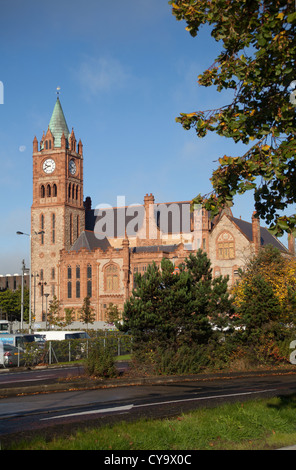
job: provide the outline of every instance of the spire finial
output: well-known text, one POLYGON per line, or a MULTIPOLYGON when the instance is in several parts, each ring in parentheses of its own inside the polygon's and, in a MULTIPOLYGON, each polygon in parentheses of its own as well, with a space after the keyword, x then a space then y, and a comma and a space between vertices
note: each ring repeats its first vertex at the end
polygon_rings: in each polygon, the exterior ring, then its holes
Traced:
POLYGON ((55 89, 57 90, 56 92, 58 99, 59 97, 60 90, 61 88, 59 86, 55 89))

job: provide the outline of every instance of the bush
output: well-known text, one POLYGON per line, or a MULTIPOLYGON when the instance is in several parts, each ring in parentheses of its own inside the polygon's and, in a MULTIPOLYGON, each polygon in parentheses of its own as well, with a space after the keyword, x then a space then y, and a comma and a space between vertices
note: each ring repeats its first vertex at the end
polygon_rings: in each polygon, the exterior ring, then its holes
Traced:
POLYGON ((91 376, 108 378, 112 377, 116 377, 118 374, 115 364, 114 357, 110 348, 106 347, 102 345, 101 341, 93 341, 89 351, 88 357, 85 361, 85 370, 87 374, 91 376))

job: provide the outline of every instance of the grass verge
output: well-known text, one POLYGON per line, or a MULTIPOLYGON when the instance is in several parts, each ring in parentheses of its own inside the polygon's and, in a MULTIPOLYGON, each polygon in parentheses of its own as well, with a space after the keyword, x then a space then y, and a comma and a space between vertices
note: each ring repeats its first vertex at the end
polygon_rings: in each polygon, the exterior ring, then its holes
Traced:
POLYGON ((79 430, 66 438, 55 436, 50 440, 39 437, 29 440, 20 441, 9 445, 9 450, 165 450, 169 451, 184 450, 260 450, 274 449, 296 444, 296 395, 292 395, 266 399, 260 399, 241 403, 227 404, 213 408, 201 408, 173 419, 154 420, 142 419, 136 422, 121 422, 115 425, 79 430))

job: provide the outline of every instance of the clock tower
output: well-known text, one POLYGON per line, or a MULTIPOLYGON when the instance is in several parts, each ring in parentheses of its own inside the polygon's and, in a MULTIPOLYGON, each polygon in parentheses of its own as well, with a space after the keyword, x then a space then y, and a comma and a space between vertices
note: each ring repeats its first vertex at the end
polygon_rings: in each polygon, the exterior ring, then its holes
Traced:
POLYGON ((85 212, 83 202, 83 153, 81 140, 77 143, 73 128, 70 134, 60 101, 58 95, 46 134, 43 135, 39 145, 35 136, 33 143, 33 203, 31 209, 31 261, 32 283, 32 311, 36 321, 45 321, 46 307, 55 294, 60 299, 59 291, 60 281, 59 266, 60 250, 64 249, 69 250, 85 226, 85 212))

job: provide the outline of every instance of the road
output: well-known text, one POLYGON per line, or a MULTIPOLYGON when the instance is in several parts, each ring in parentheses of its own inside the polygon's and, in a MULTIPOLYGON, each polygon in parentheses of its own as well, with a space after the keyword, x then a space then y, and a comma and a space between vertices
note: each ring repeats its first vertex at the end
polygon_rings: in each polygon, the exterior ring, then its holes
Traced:
MULTIPOLYGON (((296 392, 296 374, 281 374, 216 378, 187 380, 163 384, 128 386, 122 386, 114 388, 91 390, 77 390, 62 392, 1 398, 0 403, 0 439, 11 434, 36 430, 45 430, 50 431, 58 428, 88 423, 92 423, 97 425, 120 419, 132 419, 142 416, 161 417, 170 416, 202 406, 209 406, 227 401, 243 401, 250 398, 288 394, 296 392)), ((24 380, 52 380, 51 372, 47 370, 34 373, 21 373, 24 380)), ((17 374, 0 374, 0 391, 6 375, 6 380, 17 374)), ((76 371, 72 370, 63 373, 71 373, 76 371)))

